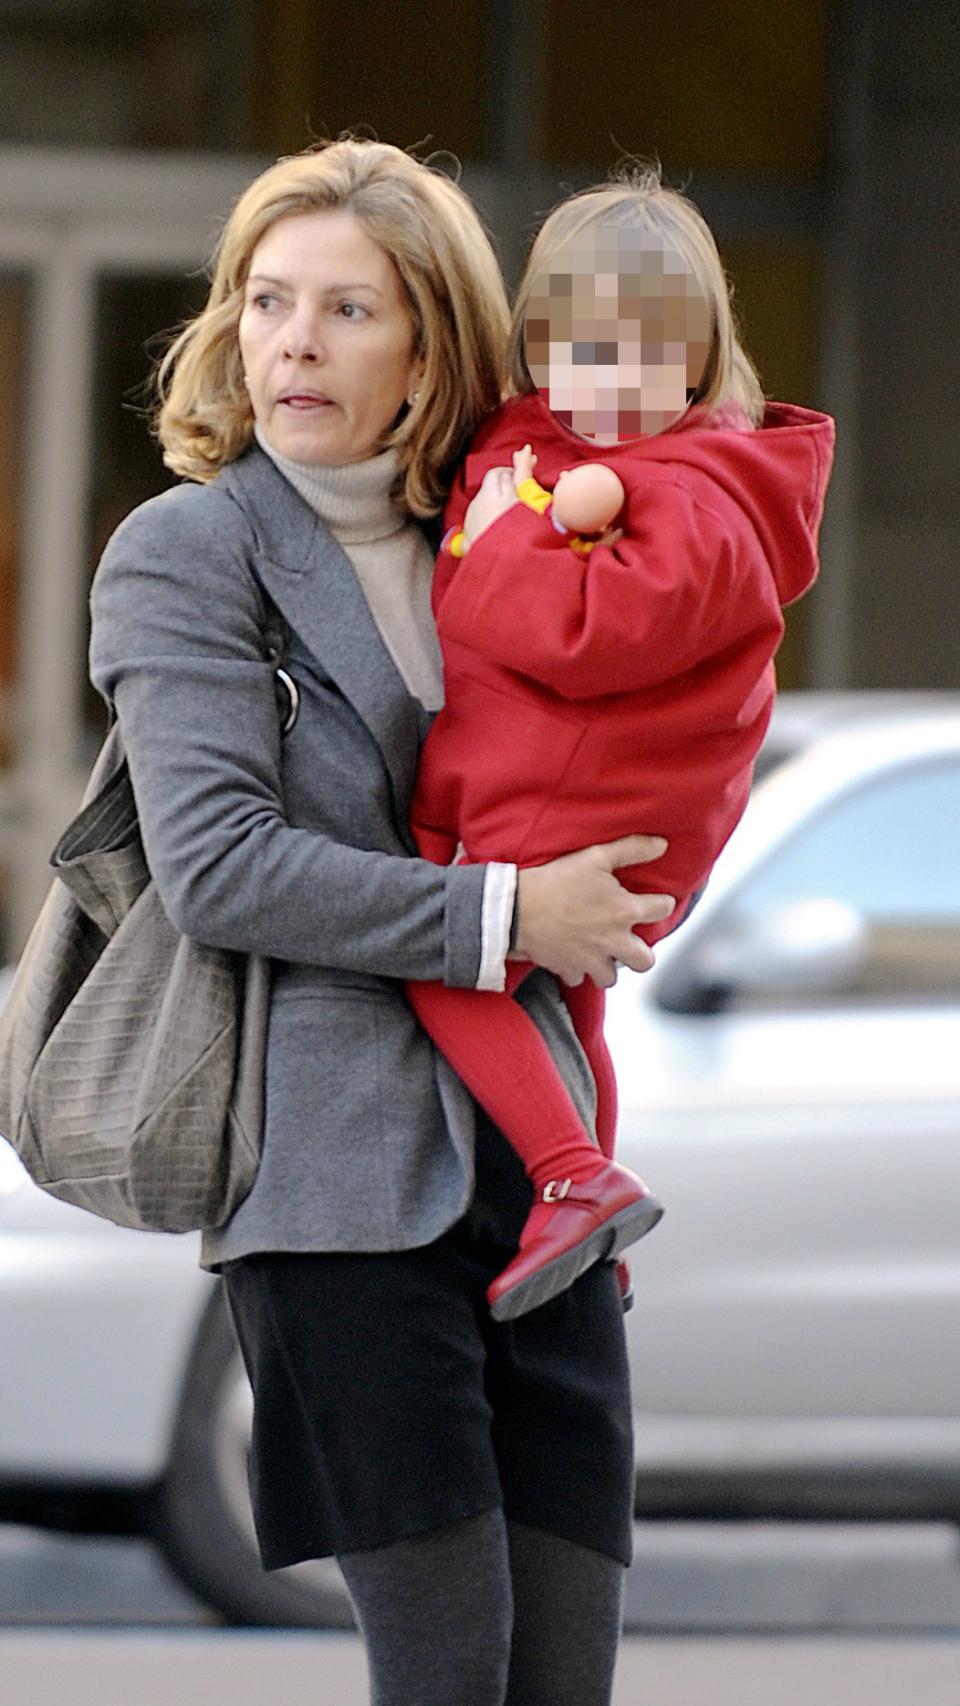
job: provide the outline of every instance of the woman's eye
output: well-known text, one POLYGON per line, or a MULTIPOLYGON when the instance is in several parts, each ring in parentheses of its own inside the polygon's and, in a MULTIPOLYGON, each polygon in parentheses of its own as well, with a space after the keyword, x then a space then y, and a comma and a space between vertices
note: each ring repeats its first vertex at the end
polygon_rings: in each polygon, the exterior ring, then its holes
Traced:
POLYGON ((252 304, 259 309, 267 311, 277 303, 278 299, 275 294, 266 292, 260 292, 253 296, 252 300, 252 304))
POLYGON ((364 318, 368 316, 368 310, 363 306, 357 303, 349 301, 345 301, 339 304, 338 311, 343 317, 351 320, 364 318))

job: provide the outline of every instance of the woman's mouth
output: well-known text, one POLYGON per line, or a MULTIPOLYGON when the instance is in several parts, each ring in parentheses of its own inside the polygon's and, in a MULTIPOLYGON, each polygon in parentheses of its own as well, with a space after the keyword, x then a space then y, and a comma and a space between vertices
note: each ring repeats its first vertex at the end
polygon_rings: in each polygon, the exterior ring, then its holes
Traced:
POLYGON ((294 392, 283 395, 279 400, 280 405, 296 412, 310 412, 322 410, 336 406, 330 398, 324 395, 310 392, 294 392))

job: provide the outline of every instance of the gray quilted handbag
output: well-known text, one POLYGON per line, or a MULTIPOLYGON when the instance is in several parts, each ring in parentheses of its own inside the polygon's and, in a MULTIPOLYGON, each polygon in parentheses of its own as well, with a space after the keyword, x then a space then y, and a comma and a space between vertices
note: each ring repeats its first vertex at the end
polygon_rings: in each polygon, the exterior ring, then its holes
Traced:
MULTIPOLYGON (((148 868, 119 725, 113 722, 94 768, 79 812, 50 857, 57 875, 28 940, 0 1018, 0 1126, 36 1184, 57 1197, 129 1228, 175 1232, 214 1228, 227 1220, 249 1192, 258 1168, 262 1131, 264 1061, 269 1001, 269 962, 203 945, 181 935, 167 919, 148 868)), ((296 715, 295 688, 283 670, 277 670, 290 698, 287 727, 296 715)))
POLYGON ((259 1160, 269 974, 266 962, 207 947, 180 935, 165 915, 146 863, 119 725, 114 722, 95 766, 80 814, 61 838, 50 860, 57 874, 27 943, 0 1018, 0 1126, 35 1182, 57 1197, 128 1227, 179 1232, 218 1225, 229 1217, 253 1184, 259 1160))

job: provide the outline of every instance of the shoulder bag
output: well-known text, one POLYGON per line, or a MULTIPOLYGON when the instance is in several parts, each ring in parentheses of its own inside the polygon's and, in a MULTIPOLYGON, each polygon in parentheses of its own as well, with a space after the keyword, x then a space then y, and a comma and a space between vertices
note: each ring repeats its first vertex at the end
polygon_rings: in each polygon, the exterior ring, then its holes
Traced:
MULTIPOLYGON (((123 1226, 171 1233, 213 1228, 227 1221, 253 1185, 259 1162, 270 977, 268 960, 203 945, 178 933, 164 912, 147 864, 120 727, 113 720, 91 775, 80 811, 50 856, 56 877, 26 945, 0 1018, 0 1127, 35 1183, 52 1195, 123 1226)), ((269 610, 265 648, 287 697, 281 732, 291 727, 298 709, 297 689, 281 665, 285 635, 279 615, 269 610)))

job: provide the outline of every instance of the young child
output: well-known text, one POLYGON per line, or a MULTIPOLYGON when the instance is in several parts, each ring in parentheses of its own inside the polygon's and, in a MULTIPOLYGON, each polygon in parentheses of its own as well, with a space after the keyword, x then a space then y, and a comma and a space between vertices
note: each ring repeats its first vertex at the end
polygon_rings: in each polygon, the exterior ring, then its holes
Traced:
MULTIPOLYGON (((422 853, 441 862, 503 860, 526 866, 644 829, 667 837, 668 849, 655 864, 616 873, 637 893, 655 887, 677 898, 670 920, 637 930, 651 944, 679 923, 743 811, 775 690, 772 661, 783 631, 782 606, 801 596, 815 578, 817 535, 832 458, 833 424, 828 417, 792 405, 767 404, 736 333, 724 272, 710 231, 693 205, 649 172, 572 197, 550 215, 536 239, 518 295, 512 344, 512 379, 517 391, 478 431, 447 507, 448 529, 434 576, 434 607, 444 658, 446 701, 425 742, 414 803, 413 828, 422 853), (614 472, 626 495, 615 526, 588 542, 556 525, 532 478, 534 460, 543 491, 555 490, 563 472, 599 461, 614 472)), ((419 1019, 524 1161, 536 1197, 515 1258, 487 1291, 495 1317, 510 1319, 544 1303, 596 1261, 616 1255, 651 1228, 663 1212, 642 1181, 613 1159, 616 1085, 602 1035, 604 995, 590 980, 563 993, 598 1088, 597 1145, 584 1130, 542 1039, 511 993, 530 967, 512 962, 503 994, 410 983, 406 990, 419 1019)))

